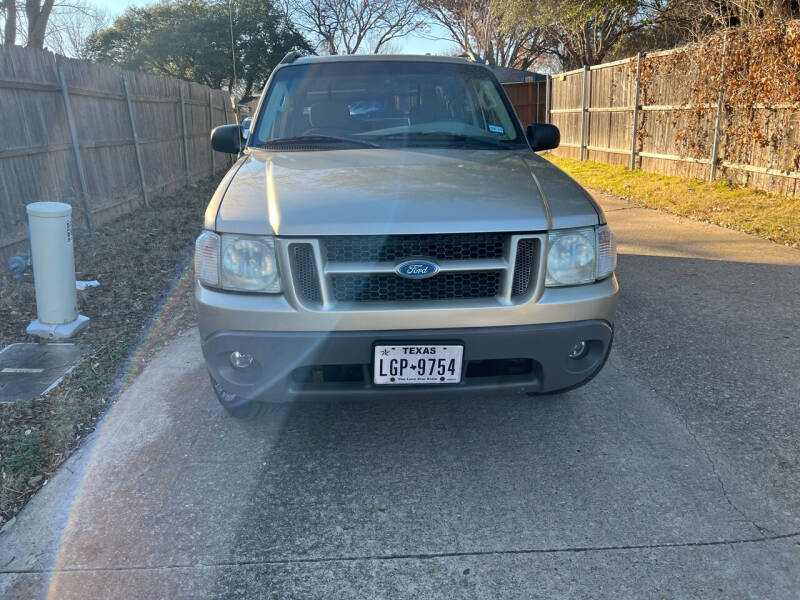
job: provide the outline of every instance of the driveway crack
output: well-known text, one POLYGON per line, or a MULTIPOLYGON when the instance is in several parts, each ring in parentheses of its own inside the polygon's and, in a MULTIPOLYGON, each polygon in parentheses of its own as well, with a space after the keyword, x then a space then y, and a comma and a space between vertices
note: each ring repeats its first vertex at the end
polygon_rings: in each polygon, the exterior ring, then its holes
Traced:
POLYGON ((473 551, 428 553, 402 553, 379 555, 304 558, 262 559, 189 563, 155 566, 71 567, 50 570, 36 569, 0 570, 0 575, 15 574, 88 573, 169 570, 180 569, 233 567, 271 565, 317 564, 344 562, 408 560, 429 560, 445 558, 462 558, 492 556, 518 556, 531 555, 621 551, 649 550, 727 546, 767 542, 800 537, 800 531, 790 533, 728 540, 662 543, 630 545, 590 546, 580 547, 473 551))
POLYGON ((732 510, 742 517, 743 520, 751 525, 763 535, 775 536, 778 533, 758 524, 743 511, 731 498, 725 485, 724 481, 718 471, 716 462, 713 459, 707 449, 698 439, 695 433, 686 420, 682 416, 674 405, 668 403, 674 415, 703 454, 710 466, 713 474, 717 481, 723 496, 725 500, 732 510))

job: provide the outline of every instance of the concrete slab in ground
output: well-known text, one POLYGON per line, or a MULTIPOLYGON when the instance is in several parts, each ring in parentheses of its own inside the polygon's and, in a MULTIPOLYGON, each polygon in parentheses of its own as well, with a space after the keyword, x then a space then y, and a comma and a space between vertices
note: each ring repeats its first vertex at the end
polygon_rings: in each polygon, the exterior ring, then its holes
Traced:
POLYGON ((55 385, 74 367, 81 355, 81 350, 77 345, 69 343, 14 343, 0 351, 0 403, 11 403, 31 400, 43 394, 55 385))
POLYGON ((797 298, 800 294, 800 252, 741 234, 600 198, 620 239, 619 277, 622 285, 614 351, 606 368, 589 385, 560 396, 530 398, 505 392, 444 399, 412 395, 400 399, 326 400, 279 407, 248 423, 231 419, 218 407, 205 374, 196 330, 172 340, 113 406, 96 431, 0 537, 0 594, 8 598, 455 598, 743 598, 795 599, 800 589, 800 453, 797 361, 799 353, 797 298))

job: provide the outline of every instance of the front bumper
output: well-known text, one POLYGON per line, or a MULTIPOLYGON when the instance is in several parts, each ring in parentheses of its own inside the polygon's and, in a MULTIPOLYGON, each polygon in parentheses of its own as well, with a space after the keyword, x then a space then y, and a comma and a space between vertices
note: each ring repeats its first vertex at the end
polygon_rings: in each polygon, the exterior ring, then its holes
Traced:
POLYGON ((590 379, 604 364, 611 346, 614 331, 608 321, 596 319, 564 323, 496 327, 398 330, 303 332, 267 331, 219 331, 202 340, 202 349, 211 375, 224 390, 244 400, 290 401, 296 398, 334 394, 350 396, 357 394, 397 394, 423 390, 425 394, 463 392, 469 390, 511 388, 529 392, 544 393, 575 387, 590 379), (375 386, 372 381, 373 344, 393 341, 411 343, 462 343, 464 347, 463 380, 459 384, 375 386), (245 369, 234 369, 229 360, 232 351, 246 352, 254 357, 253 365, 245 369), (566 355, 576 342, 588 341, 588 353, 577 361, 566 355))
POLYGON ((613 324, 619 287, 614 275, 595 284, 558 288, 542 288, 528 301, 503 306, 495 299, 438 302, 360 303, 350 309, 311 310, 303 306, 295 296, 288 283, 284 281, 285 293, 272 295, 235 293, 211 289, 195 282, 195 301, 201 338, 205 340, 219 332, 230 331, 277 332, 335 332, 439 329, 445 327, 488 328, 523 325, 538 325, 593 320, 602 320, 613 324))

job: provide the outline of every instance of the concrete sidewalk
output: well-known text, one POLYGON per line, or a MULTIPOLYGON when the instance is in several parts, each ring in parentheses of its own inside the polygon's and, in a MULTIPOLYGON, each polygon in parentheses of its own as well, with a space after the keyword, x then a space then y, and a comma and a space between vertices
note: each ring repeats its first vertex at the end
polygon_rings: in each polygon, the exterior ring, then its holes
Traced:
POLYGON ((800 373, 800 252, 738 233, 641 208, 602 193, 598 197, 620 239, 621 296, 617 336, 609 365, 590 385, 562 396, 532 398, 504 393, 443 401, 424 398, 322 401, 277 408, 255 423, 225 417, 209 388, 195 330, 173 340, 120 397, 86 444, 37 495, 0 539, 0 593, 7 598, 650 598, 797 598, 800 593, 800 373))

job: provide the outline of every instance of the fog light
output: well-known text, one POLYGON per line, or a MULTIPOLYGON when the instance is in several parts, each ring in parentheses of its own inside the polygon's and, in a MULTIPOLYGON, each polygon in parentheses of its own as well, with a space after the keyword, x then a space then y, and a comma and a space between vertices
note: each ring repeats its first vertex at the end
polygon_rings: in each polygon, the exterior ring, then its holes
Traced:
POLYGON ((588 346, 586 341, 580 341, 574 345, 568 354, 568 357, 577 360, 583 358, 587 354, 588 350, 588 346))
POLYGON ((244 369, 248 367, 252 364, 253 360, 253 356, 249 354, 235 351, 230 354, 230 362, 234 368, 240 369, 244 369))

